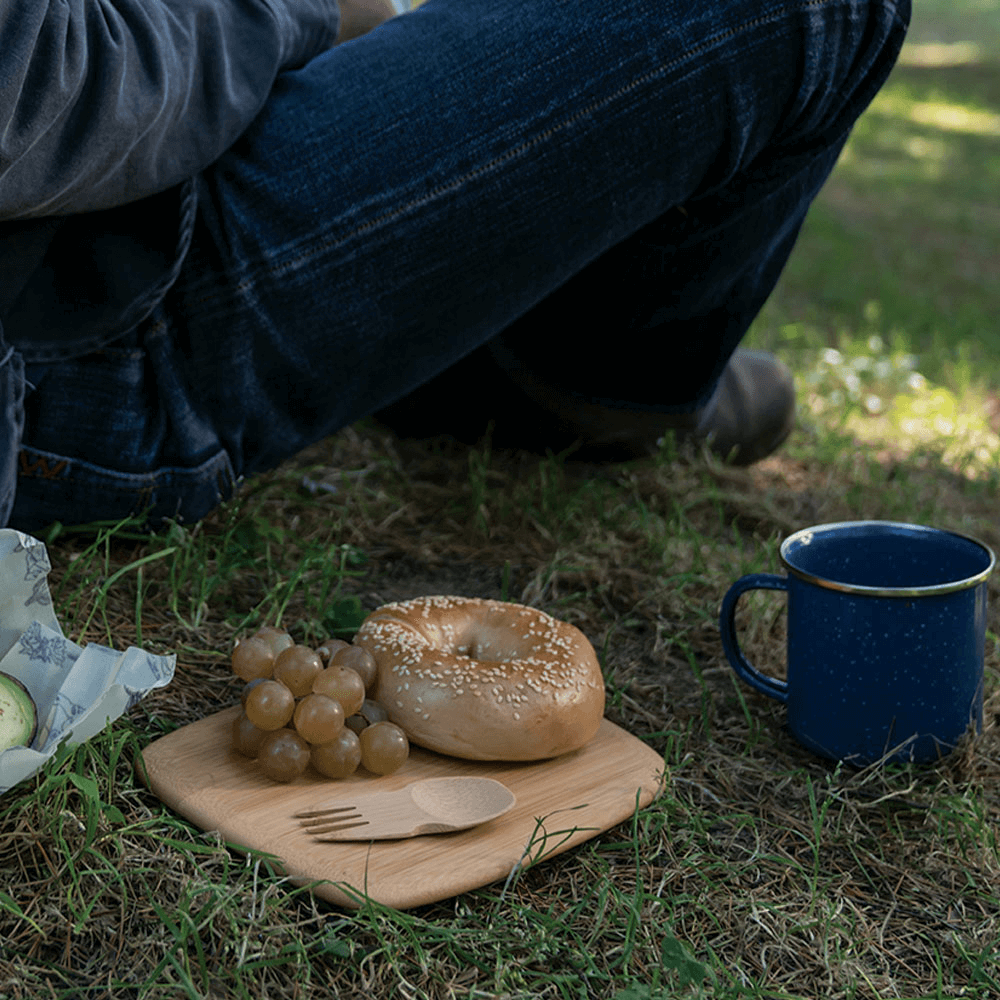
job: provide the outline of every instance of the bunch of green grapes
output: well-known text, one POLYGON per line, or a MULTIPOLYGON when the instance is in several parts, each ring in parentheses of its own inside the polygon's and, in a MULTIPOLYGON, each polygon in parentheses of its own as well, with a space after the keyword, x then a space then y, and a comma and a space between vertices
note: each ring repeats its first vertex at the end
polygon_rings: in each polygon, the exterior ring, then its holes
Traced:
POLYGON ((236 751, 258 762, 263 773, 275 781, 287 782, 302 774, 310 764, 326 777, 343 778, 353 774, 360 765, 374 774, 389 774, 399 769, 409 756, 409 742, 402 729, 388 721, 384 706, 367 696, 377 677, 376 663, 368 649, 333 638, 315 649, 295 643, 287 631, 266 625, 251 636, 238 642, 232 653, 232 670, 246 682, 242 696, 242 711, 233 724, 233 741, 236 751))

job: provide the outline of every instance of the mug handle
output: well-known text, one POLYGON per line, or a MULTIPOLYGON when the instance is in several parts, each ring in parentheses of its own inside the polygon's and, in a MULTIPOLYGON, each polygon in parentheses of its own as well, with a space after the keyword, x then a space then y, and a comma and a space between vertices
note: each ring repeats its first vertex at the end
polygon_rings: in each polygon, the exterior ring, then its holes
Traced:
POLYGON ((740 678, 757 690, 782 702, 787 702, 788 694, 787 683, 761 673, 747 660, 739 646, 735 625, 735 613, 739 597, 750 590, 759 589, 788 591, 787 577, 770 574, 751 574, 739 578, 729 589, 724 597, 720 611, 720 632, 723 649, 730 664, 740 678))

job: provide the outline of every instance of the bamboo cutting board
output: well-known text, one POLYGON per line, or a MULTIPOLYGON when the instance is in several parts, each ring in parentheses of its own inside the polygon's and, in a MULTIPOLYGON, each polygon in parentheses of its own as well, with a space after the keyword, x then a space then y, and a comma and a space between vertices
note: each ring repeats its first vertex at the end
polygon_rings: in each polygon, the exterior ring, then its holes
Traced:
POLYGON ((339 905, 355 909, 367 898, 401 909, 432 903, 506 878, 519 862, 525 867, 562 852, 631 817, 637 806, 646 806, 659 791, 663 768, 662 757, 635 737, 604 719, 596 737, 583 749, 553 760, 525 764, 463 761, 413 747, 408 762, 394 775, 375 777, 363 771, 340 782, 323 778, 311 770, 290 784, 277 784, 257 773, 256 765, 231 749, 231 723, 240 710, 235 706, 175 731, 147 746, 143 755, 149 787, 171 808, 205 831, 217 831, 232 846, 259 850, 275 856, 288 876, 297 884, 313 884, 315 894, 339 905), (292 817, 293 812, 335 799, 350 803, 359 790, 394 789, 421 778, 461 774, 481 775, 502 781, 518 798, 513 810, 486 824, 462 832, 385 842, 315 843, 292 817))

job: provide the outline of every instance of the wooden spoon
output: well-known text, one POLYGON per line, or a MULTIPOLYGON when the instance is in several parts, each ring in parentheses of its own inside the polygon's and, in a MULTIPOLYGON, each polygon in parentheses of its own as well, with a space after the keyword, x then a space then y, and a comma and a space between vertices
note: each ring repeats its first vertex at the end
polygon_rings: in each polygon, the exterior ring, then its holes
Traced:
POLYGON ((509 811, 517 801, 514 795, 503 783, 490 778, 467 776, 421 779, 393 792, 372 792, 359 795, 351 805, 342 802, 293 814, 301 826, 314 835, 317 841, 358 841, 400 839, 467 829, 495 818, 509 811))

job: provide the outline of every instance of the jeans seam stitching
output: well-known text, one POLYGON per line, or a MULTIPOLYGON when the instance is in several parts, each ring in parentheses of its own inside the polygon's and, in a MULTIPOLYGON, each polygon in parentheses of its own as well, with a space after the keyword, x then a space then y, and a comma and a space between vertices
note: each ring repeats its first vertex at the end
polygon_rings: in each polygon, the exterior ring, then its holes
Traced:
POLYGON ((100 487, 129 492, 160 488, 164 483, 174 479, 182 480, 191 476, 214 471, 213 479, 217 483, 222 480, 230 485, 235 484, 237 477, 228 475, 227 462, 223 462, 223 468, 204 469, 205 466, 218 465, 220 457, 229 460, 225 449, 221 449, 198 466, 190 467, 172 465, 159 467, 144 473, 130 473, 69 456, 61 456, 26 444, 19 452, 19 463, 18 476, 25 478, 40 479, 58 482, 80 482, 93 483, 94 478, 90 470, 98 470, 105 478, 100 487), (29 464, 29 453, 39 457, 41 463, 47 464, 47 459, 54 459, 54 464, 50 474, 36 474, 34 470, 40 465, 39 461, 29 464), (129 484, 124 480, 135 480, 135 484, 129 484))
MULTIPOLYGON (((633 79, 610 94, 580 110, 567 118, 483 164, 406 202, 358 225, 349 231, 313 242, 299 253, 280 262, 262 264, 263 273, 278 275, 294 269, 332 247, 343 246, 358 237, 383 227, 418 207, 425 206, 446 193, 457 191, 469 182, 493 172, 497 167, 520 157, 541 143, 632 92, 655 77, 675 68, 717 46, 756 28, 779 20, 793 12, 822 7, 852 6, 855 0, 800 0, 800 2, 787 4, 767 15, 759 16, 703 41, 672 60, 665 62, 633 79)), ((232 290, 242 294, 253 288, 262 272, 257 270, 232 286, 232 290)), ((886 8, 891 9, 894 17, 899 18, 897 4, 891 0, 886 0, 886 8)), ((208 294, 197 301, 199 305, 216 300, 221 296, 208 294)))
POLYGON ((798 8, 833 5, 851 0, 805 0, 806 3, 789 5, 771 15, 759 17, 717 35, 686 51, 683 55, 662 64, 633 79, 610 94, 594 102, 501 155, 445 184, 441 184, 409 202, 364 223, 340 236, 315 244, 310 253, 301 255, 274 268, 272 274, 299 264, 314 252, 332 246, 341 245, 406 213, 412 209, 426 204, 445 193, 457 190, 470 181, 486 175, 499 166, 521 156, 554 135, 571 127, 584 118, 620 99, 657 76, 677 67, 719 44, 764 24, 780 19, 794 7, 798 8))

